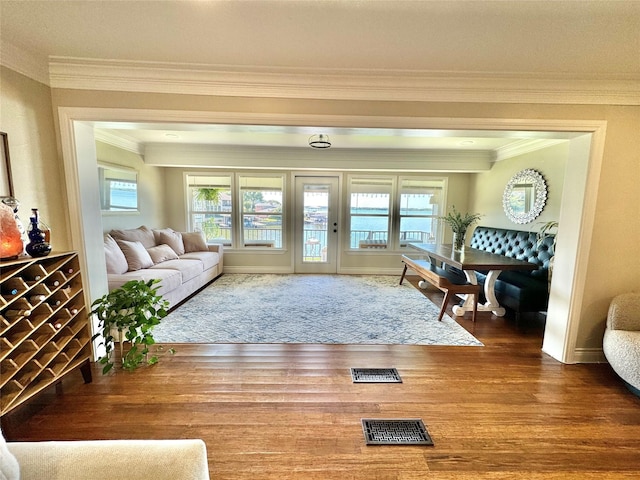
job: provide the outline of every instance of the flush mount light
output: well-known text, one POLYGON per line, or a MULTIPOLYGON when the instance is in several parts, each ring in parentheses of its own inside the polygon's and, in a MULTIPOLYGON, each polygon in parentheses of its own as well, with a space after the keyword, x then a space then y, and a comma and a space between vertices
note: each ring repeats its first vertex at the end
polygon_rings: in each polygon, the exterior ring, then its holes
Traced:
POLYGON ((316 134, 309 137, 309 145, 313 148, 323 149, 331 147, 331 144, 327 135, 321 134, 316 134))

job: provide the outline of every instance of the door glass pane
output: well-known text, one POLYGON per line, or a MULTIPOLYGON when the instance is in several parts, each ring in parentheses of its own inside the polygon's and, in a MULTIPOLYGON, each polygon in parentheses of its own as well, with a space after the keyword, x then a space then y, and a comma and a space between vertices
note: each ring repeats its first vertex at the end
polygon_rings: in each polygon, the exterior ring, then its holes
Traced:
POLYGON ((305 184, 303 192, 303 201, 304 229, 302 239, 303 262, 327 262, 328 209, 330 189, 329 185, 319 185, 305 184))

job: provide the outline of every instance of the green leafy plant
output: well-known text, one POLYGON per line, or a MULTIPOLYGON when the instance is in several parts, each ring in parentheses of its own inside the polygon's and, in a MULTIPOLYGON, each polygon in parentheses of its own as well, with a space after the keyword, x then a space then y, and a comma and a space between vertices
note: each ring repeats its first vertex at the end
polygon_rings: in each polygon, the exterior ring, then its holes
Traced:
MULTIPOLYGON (((552 230, 557 230, 559 225, 558 221, 547 221, 549 222, 542 223, 540 229, 536 234, 537 244, 540 245, 544 240, 546 238, 552 235, 552 230)), ((554 235, 553 242, 553 247, 555 251, 556 237, 554 235)))
MULTIPOLYGON (((103 375, 108 372, 115 366, 113 357, 116 334, 120 343, 120 354, 123 369, 130 371, 134 370, 144 363, 151 365, 158 362, 158 355, 148 356, 151 345, 156 344, 152 334, 152 329, 166 316, 169 303, 157 294, 159 279, 154 279, 146 282, 139 280, 130 281, 93 302, 91 314, 96 316, 99 321, 99 332, 93 336, 92 340, 102 336, 101 344, 105 346, 105 355, 99 358, 99 363, 103 364, 103 375), (123 344, 126 340, 130 345, 129 350, 123 354, 123 344)), ((169 349, 169 353, 174 353, 173 349, 169 349)))
POLYGON ((444 216, 438 217, 438 219, 448 224, 454 233, 464 235, 469 227, 474 223, 480 220, 483 215, 476 213, 467 213, 463 214, 458 211, 454 205, 449 213, 444 216))

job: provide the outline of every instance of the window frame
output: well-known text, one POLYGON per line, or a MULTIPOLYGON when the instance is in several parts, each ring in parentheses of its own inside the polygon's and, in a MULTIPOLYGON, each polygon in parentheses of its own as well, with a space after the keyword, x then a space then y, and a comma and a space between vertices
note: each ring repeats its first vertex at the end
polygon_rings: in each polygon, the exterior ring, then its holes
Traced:
MULTIPOLYGON (((234 173, 224 172, 217 172, 213 173, 205 172, 191 172, 185 174, 186 193, 187 201, 187 214, 189 230, 196 231, 196 223, 194 219, 194 215, 205 215, 209 214, 222 215, 229 215, 231 219, 231 226, 229 230, 229 234, 230 238, 228 242, 222 241, 223 245, 230 247, 233 245, 233 228, 235 221, 233 211, 233 195, 234 173), (203 185, 197 186, 190 184, 190 178, 196 178, 199 177, 217 177, 229 179, 229 185, 220 186, 209 185, 208 188, 228 188, 230 196, 230 210, 194 210, 192 201, 194 198, 193 193, 193 189, 206 187, 203 185)), ((207 243, 221 243, 217 240, 227 240, 220 237, 220 239, 206 239, 207 243)))
MULTIPOLYGON (((404 244, 401 237, 402 231, 402 218, 419 218, 430 219, 431 231, 429 241, 423 241, 426 239, 422 238, 416 243, 436 243, 442 239, 442 229, 437 217, 442 216, 445 195, 447 183, 446 177, 426 176, 398 176, 397 203, 397 235, 394 235, 394 239, 397 243, 399 250, 406 250, 412 248, 407 245, 412 242, 406 239, 404 244), (423 187, 425 190, 425 195, 431 192, 426 191, 430 189, 439 190, 431 197, 435 197, 434 203, 429 203, 435 206, 435 211, 428 215, 423 214, 419 215, 402 214, 402 197, 405 192, 403 183, 404 181, 441 183, 439 186, 427 187, 423 187)), ((419 189, 414 187, 417 191, 419 189)))
POLYGON ((347 177, 346 208, 346 230, 348 234, 345 240, 347 244, 347 250, 354 251, 392 250, 392 239, 396 177, 392 175, 360 175, 354 174, 347 177), (370 243, 366 242, 367 239, 356 239, 356 246, 352 246, 352 237, 353 235, 352 222, 354 216, 361 217, 380 218, 387 217, 386 243, 382 244, 378 243, 379 239, 374 238, 370 239, 370 243), (352 213, 352 195, 356 193, 388 194, 388 208, 386 214, 378 213, 352 213), (360 180, 364 181, 368 180, 380 182, 378 186, 372 187, 370 192, 355 192, 353 186, 355 180, 360 180), (388 184, 388 189, 384 184, 385 180, 388 184))
MULTIPOLYGON (((236 183, 235 181, 236 192, 234 196, 236 200, 237 210, 236 221, 237 241, 234 245, 234 248, 240 249, 259 250, 264 249, 281 251, 285 249, 286 245, 286 213, 287 177, 287 173, 267 173, 243 172, 236 174, 236 183), (242 186, 242 179, 247 178, 279 179, 282 198, 280 208, 280 212, 269 212, 267 216, 280 216, 279 245, 277 239, 251 240, 245 239, 245 216, 264 216, 267 214, 255 210, 251 211, 245 211, 244 198, 244 191, 250 187, 246 188, 242 186), (246 244, 247 241, 254 242, 254 244, 246 244)), ((260 190, 269 191, 273 191, 273 189, 265 187, 260 190)))

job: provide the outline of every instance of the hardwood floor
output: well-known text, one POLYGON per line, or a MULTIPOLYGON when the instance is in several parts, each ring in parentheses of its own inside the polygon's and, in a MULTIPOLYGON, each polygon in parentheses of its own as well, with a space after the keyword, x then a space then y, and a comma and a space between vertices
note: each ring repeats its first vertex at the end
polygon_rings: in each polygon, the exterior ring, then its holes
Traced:
MULTIPOLYGON (((640 399, 629 393, 607 365, 563 365, 542 353, 540 330, 521 331, 510 320, 479 312, 475 326, 468 318, 458 321, 486 345, 482 347, 339 345, 177 345, 177 354, 163 357, 158 365, 129 373, 102 376, 95 366, 93 384, 83 384, 80 373, 69 375, 58 388, 41 395, 27 408, 2 420, 9 440, 55 440, 141 438, 202 438, 207 445, 211 479, 348 479, 361 480, 460 479, 640 479, 640 399), (434 447, 365 445, 360 420, 364 418, 422 418, 435 442, 434 447), (403 384, 352 384, 349 367, 397 367, 403 379, 403 384)), ((427 292, 438 303, 438 292, 427 292)))

